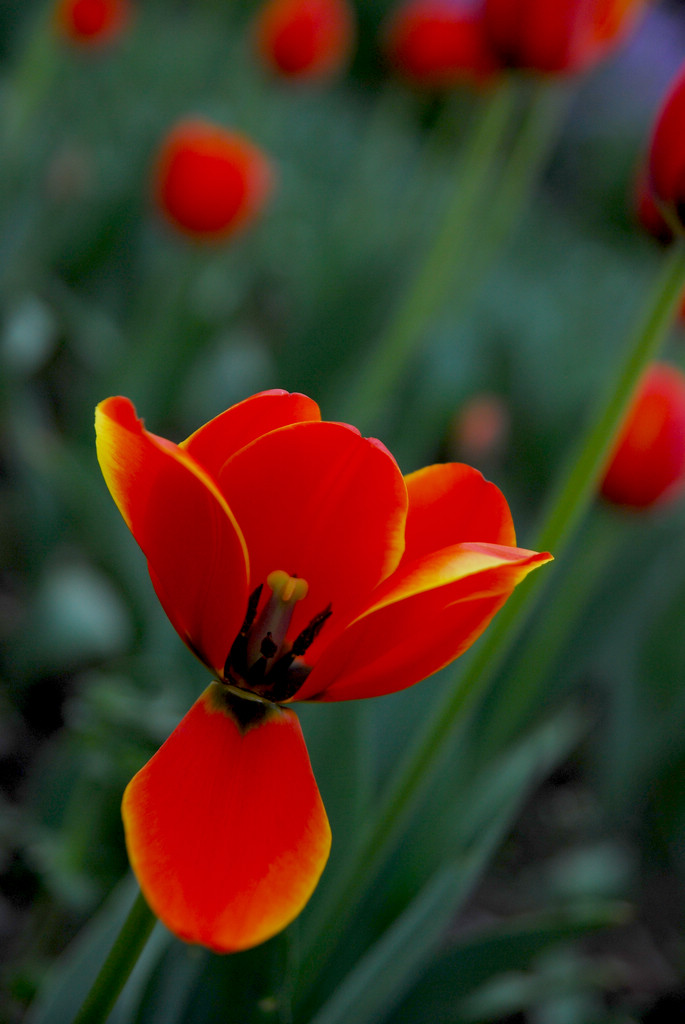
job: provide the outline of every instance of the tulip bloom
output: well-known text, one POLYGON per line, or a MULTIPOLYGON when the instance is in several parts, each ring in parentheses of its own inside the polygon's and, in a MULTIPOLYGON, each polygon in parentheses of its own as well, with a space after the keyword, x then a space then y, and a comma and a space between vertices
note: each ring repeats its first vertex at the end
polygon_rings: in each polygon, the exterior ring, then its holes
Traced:
POLYGON ((502 68, 489 44, 481 11, 463 0, 409 0, 392 13, 385 30, 385 49, 388 59, 401 75, 417 85, 438 88, 448 88, 465 81, 484 83, 502 68))
POLYGON ((129 0, 59 0, 55 8, 54 15, 57 27, 70 42, 85 46, 96 46, 109 42, 123 31, 132 15, 129 0))
POLYGON ((601 494, 612 503, 636 509, 646 509, 655 505, 665 503, 679 495, 685 485, 685 375, 673 366, 661 363, 653 363, 644 376, 618 438, 601 484, 601 494))
POLYGON ((493 46, 503 62, 511 66, 533 69, 545 73, 572 73, 586 70, 609 54, 634 27, 649 0, 531 0, 484 0, 484 10, 487 27, 493 46))
POLYGON ((685 230, 685 63, 672 84, 658 115, 650 144, 648 158, 648 179, 652 194, 672 231, 682 234, 685 230))
POLYGON ((208 422, 178 446, 147 431, 127 398, 113 397, 99 404, 96 414, 98 457, 108 488, 146 557, 153 585, 173 627, 215 678, 162 747, 128 784, 122 806, 130 861, 152 910, 181 938, 224 952, 248 948, 279 932, 299 913, 316 885, 329 853, 330 831, 296 717, 290 706, 293 700, 332 701, 372 697, 404 689, 444 666, 474 642, 520 580, 551 556, 517 548, 510 512, 502 493, 472 468, 459 464, 434 465, 403 477, 387 448, 345 424, 321 421, 317 405, 303 395, 272 391, 253 396, 208 422))
POLYGON ((259 11, 255 26, 256 47, 261 57, 270 69, 280 75, 294 79, 325 79, 337 74, 348 60, 354 40, 355 30, 353 14, 347 0, 268 0, 259 11))
POLYGON ((189 118, 178 122, 162 143, 153 170, 153 190, 156 204, 167 220, 183 233, 198 241, 224 240, 238 231, 256 216, 264 205, 272 189, 274 175, 269 160, 255 145, 242 135, 200 118, 189 118))

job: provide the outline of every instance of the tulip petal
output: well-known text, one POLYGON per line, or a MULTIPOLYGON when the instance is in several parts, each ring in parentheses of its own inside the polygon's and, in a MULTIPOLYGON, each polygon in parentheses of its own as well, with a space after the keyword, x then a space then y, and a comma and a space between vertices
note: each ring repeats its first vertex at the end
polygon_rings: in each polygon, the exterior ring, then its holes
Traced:
POLYGON ((159 751, 134 777, 125 791, 122 807, 130 862, 152 911, 180 938, 223 953, 246 949, 263 942, 287 926, 306 904, 324 868, 330 848, 330 830, 296 715, 291 710, 234 697, 216 681, 207 688, 159 751))
POLYGON ((300 421, 319 421, 321 417, 317 404, 305 395, 278 390, 272 390, 257 394, 231 407, 198 429, 180 445, 215 479, 229 457, 250 442, 274 429, 300 421))
POLYGON ((431 465, 405 476, 409 499, 405 538, 406 543, 404 563, 452 545, 457 537, 461 543, 475 542, 514 546, 516 542, 514 527, 509 507, 501 491, 470 466, 458 463, 431 465))
POLYGON ((464 544, 451 547, 401 568, 376 590, 375 599, 321 655, 297 696, 298 700, 314 699, 325 701, 343 700, 377 696, 404 689, 442 668, 469 647, 483 631, 517 584, 532 570, 550 559, 551 555, 495 545, 464 544))
POLYGON ((170 442, 147 432, 129 400, 120 397, 104 400, 96 410, 97 453, 105 480, 126 522, 148 560, 151 578, 164 609, 181 638, 210 667, 221 673, 230 647, 242 624, 247 602, 247 553, 241 532, 226 502, 209 476, 186 452, 170 442))
POLYGON ((250 589, 260 585, 275 568, 306 579, 309 593, 295 607, 290 636, 294 635, 331 602, 333 615, 324 628, 319 642, 328 644, 335 630, 343 627, 362 599, 397 566, 403 551, 407 498, 405 482, 395 461, 380 442, 363 438, 353 427, 333 422, 298 423, 269 433, 242 449, 227 462, 219 478, 220 488, 242 528, 250 553, 250 589))
POLYGON ((669 224, 675 231, 679 220, 681 230, 685 222, 685 136, 683 129, 685 117, 685 63, 674 78, 663 101, 654 127, 649 149, 648 173, 650 187, 656 199, 668 207, 670 215, 678 215, 669 224))

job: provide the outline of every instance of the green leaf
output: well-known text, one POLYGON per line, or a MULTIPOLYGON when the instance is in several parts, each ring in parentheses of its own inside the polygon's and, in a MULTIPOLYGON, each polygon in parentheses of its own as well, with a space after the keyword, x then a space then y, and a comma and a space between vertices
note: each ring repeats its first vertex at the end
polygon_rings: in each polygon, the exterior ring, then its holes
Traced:
POLYGON ((588 900, 575 905, 518 917, 514 920, 464 936, 439 956, 390 1019, 393 1024, 411 1024, 428 1021, 434 1024, 462 1019, 457 1008, 466 996, 487 984, 492 986, 493 994, 503 976, 511 977, 512 972, 526 970, 535 959, 555 946, 584 936, 591 932, 624 923, 630 914, 630 908, 620 901, 588 900))
POLYGON ((388 930, 365 954, 313 1019, 312 1024, 332 1024, 352 1020, 357 1024, 374 1024, 383 1019, 423 973, 443 938, 445 933, 510 826, 532 784, 568 753, 569 748, 578 738, 578 718, 566 712, 527 738, 493 774, 474 807, 475 816, 452 861, 440 868, 388 930))
POLYGON ((311 1024, 339 1024, 353 1020, 357 1024, 368 1024, 382 1019, 384 1011, 390 1008, 423 970, 441 939, 458 905, 469 892, 477 864, 476 857, 461 872, 452 864, 436 874, 394 924, 363 958, 313 1019, 311 1024))
MULTIPOLYGON (((120 883, 106 902, 56 963, 26 1018, 26 1024, 66 1024, 74 1019, 98 974, 101 966, 111 949, 137 899, 138 891, 135 881, 129 877, 120 883)), ((124 992, 122 1006, 129 1006, 171 937, 158 925, 132 973, 124 992)), ((128 1019, 118 1011, 111 1018, 112 1024, 123 1024, 128 1019)))

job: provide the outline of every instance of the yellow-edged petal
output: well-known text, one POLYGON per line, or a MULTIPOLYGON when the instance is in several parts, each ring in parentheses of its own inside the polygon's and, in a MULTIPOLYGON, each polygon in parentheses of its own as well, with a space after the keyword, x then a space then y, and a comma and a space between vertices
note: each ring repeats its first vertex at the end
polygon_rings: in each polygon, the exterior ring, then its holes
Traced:
POLYGON ((145 430, 132 405, 126 398, 116 397, 101 402, 96 411, 97 454, 105 480, 125 520, 147 558, 153 583, 162 605, 181 638, 210 666, 220 673, 244 617, 247 599, 248 556, 243 536, 229 507, 211 478, 192 457, 176 445, 145 430))
POLYGON ((335 641, 323 651, 296 699, 343 700, 377 696, 404 689, 440 669, 466 650, 483 631, 517 584, 531 571, 550 559, 551 555, 495 545, 464 544, 452 546, 401 568, 375 592, 370 603, 335 641))
POLYGON ((463 463, 447 463, 428 466, 405 476, 409 500, 406 528, 404 563, 454 544, 472 542, 515 546, 516 538, 512 517, 506 499, 497 486, 486 480, 480 472, 463 463))
POLYGON ((236 452, 257 438, 275 429, 297 422, 320 421, 321 417, 317 404, 305 395, 278 390, 271 390, 254 395, 234 405, 199 428, 180 445, 216 480, 226 461, 236 452))
POLYGON ((280 932, 301 912, 317 883, 330 852, 330 830, 296 715, 291 710, 234 697, 216 681, 204 692, 162 747, 128 784, 122 806, 130 862, 152 911, 180 938, 225 954, 249 948, 280 932))

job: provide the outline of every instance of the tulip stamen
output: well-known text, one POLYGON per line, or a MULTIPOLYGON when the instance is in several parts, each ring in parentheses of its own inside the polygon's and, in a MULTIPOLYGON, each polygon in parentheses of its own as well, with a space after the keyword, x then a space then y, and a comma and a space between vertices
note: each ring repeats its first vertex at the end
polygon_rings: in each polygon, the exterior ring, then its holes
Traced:
POLYGON ((247 642, 250 631, 255 619, 259 602, 263 589, 262 583, 250 594, 246 614, 242 626, 232 645, 225 663, 223 674, 224 678, 232 678, 231 666, 241 666, 246 662, 247 654, 247 642))
POLYGON ((260 654, 267 660, 274 657, 278 650, 278 646, 274 641, 270 630, 263 639, 260 646, 260 654))
POLYGON ((315 615, 308 625, 301 632, 296 638, 292 645, 291 652, 293 657, 302 656, 312 644, 321 631, 325 623, 332 613, 332 606, 330 603, 322 611, 315 615))
POLYGON ((259 602, 263 589, 263 584, 260 584, 251 594, 248 600, 248 604, 245 618, 240 631, 239 636, 247 637, 256 617, 257 610, 259 602))
POLYGON ((300 688, 311 670, 309 666, 302 661, 302 657, 318 635, 333 611, 330 602, 327 607, 316 615, 298 635, 292 645, 286 644, 282 653, 270 670, 267 678, 259 691, 277 703, 291 699, 300 688))
POLYGON ((318 635, 332 612, 330 604, 311 619, 307 626, 299 632, 293 643, 288 642, 287 635, 296 603, 306 597, 309 589, 306 580, 281 570, 277 570, 269 574, 266 581, 271 593, 261 611, 257 615, 263 584, 250 594, 246 615, 242 627, 232 646, 224 668, 223 681, 231 687, 261 695, 265 699, 277 702, 290 699, 301 686, 311 669, 300 660, 318 635))
POLYGON ((309 588, 305 580, 295 576, 291 576, 283 570, 276 570, 267 577, 267 585, 272 593, 250 631, 247 646, 247 663, 250 668, 257 662, 260 656, 271 658, 277 657, 282 647, 297 602, 306 597, 309 588), (266 650, 263 648, 266 640, 266 650))

